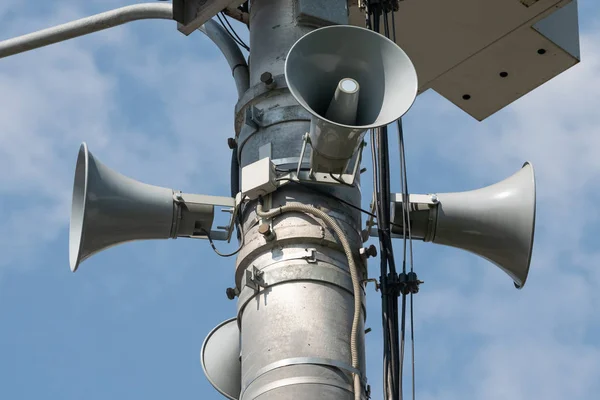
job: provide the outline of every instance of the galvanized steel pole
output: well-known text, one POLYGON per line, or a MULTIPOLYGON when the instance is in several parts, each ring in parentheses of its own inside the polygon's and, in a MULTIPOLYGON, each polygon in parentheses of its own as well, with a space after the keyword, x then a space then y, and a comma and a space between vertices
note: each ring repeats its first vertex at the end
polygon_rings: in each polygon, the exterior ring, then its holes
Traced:
MULTIPOLYGON (((338 239, 327 226, 300 212, 283 213, 268 221, 259 221, 256 210, 257 202, 251 202, 242 212, 245 245, 239 254, 236 265, 236 285, 240 292, 238 302, 238 320, 241 330, 242 387, 241 400, 259 399, 263 400, 354 399, 353 373, 359 373, 362 380, 361 397, 366 398, 364 343, 364 318, 361 318, 358 346, 359 371, 352 368, 350 338, 354 309, 354 298, 347 258, 338 239)), ((295 170, 299 159, 304 135, 310 128, 310 115, 293 98, 286 86, 284 66, 287 53, 295 41, 318 26, 314 23, 310 26, 297 19, 299 6, 308 3, 303 0, 253 0, 250 6, 250 87, 236 105, 236 135, 240 168, 267 156, 276 164, 278 169, 295 170)), ((366 266, 357 254, 362 244, 360 213, 344 204, 301 185, 289 183, 265 198, 263 208, 267 210, 293 202, 321 209, 334 218, 341 227, 356 253, 356 261, 361 267, 366 266)), ((354 187, 339 185, 320 188, 359 207, 361 195, 358 185, 354 187)), ((347 13, 345 1, 315 1, 315 5, 339 13, 347 13)))

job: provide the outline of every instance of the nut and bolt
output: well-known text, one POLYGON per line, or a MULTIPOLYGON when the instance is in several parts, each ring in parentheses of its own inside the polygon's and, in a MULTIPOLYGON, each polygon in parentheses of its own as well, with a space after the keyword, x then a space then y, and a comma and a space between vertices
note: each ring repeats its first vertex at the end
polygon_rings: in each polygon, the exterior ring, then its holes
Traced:
POLYGON ((264 72, 260 77, 261 83, 262 81, 265 85, 269 85, 273 84, 274 80, 272 74, 269 72, 264 72))
POLYGON ((231 149, 235 149, 237 147, 237 143, 235 138, 228 138, 227 141, 228 147, 231 149))
POLYGON ((269 223, 261 223, 258 228, 258 232, 262 235, 263 235, 266 240, 269 241, 273 240, 275 237, 275 235, 269 223))
POLYGON ((374 245, 370 245, 367 249, 367 247, 360 248, 359 253, 360 255, 365 257, 366 258, 373 257, 377 256, 377 249, 374 245))
POLYGON ((236 290, 233 288, 227 288, 226 291, 227 298, 231 300, 235 299, 236 295, 236 290))
POLYGON ((431 196, 431 200, 433 203, 437 203, 439 200, 438 201, 438 196, 436 194, 432 194, 431 196))

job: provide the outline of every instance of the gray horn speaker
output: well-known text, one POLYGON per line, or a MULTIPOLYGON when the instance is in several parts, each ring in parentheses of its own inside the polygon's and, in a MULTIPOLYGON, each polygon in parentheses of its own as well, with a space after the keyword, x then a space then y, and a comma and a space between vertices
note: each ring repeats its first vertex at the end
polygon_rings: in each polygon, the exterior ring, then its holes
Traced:
POLYGON ((109 168, 96 159, 88 150, 87 146, 84 142, 80 148, 77 160, 74 182, 69 238, 69 257, 71 270, 75 272, 81 262, 96 253, 118 244, 134 240, 163 239, 182 237, 206 238, 210 233, 212 240, 228 240, 232 231, 211 231, 214 215, 214 206, 234 207, 235 203, 233 198, 182 193, 171 189, 146 184, 127 177, 109 168))
POLYGON ((314 171, 323 172, 343 173, 348 163, 361 143, 366 130, 390 124, 406 113, 416 98, 418 86, 416 70, 406 53, 392 41, 373 31, 353 26, 328 26, 310 32, 297 41, 289 51, 285 65, 285 76, 289 89, 299 104, 312 114, 310 138, 312 148, 311 167, 314 171))
POLYGON ((88 150, 87 145, 82 143, 77 160, 74 183, 70 227, 69 250, 70 269, 74 272, 80 263, 95 253, 110 247, 127 241, 147 239, 166 239, 172 237, 175 208, 173 198, 173 190, 142 183, 122 175, 100 163, 88 150))
POLYGON ((210 332, 206 338, 203 344, 200 356, 201 365, 206 376, 215 389, 229 399, 236 400, 239 398, 241 390, 240 334, 236 318, 232 318, 221 323, 210 332))
POLYGON ((527 278, 531 259, 535 226, 536 198, 534 171, 531 163, 525 163, 521 170, 503 181, 481 189, 466 192, 438 194, 437 215, 433 242, 466 250, 485 258, 498 266, 512 278, 517 288, 522 288, 527 278))

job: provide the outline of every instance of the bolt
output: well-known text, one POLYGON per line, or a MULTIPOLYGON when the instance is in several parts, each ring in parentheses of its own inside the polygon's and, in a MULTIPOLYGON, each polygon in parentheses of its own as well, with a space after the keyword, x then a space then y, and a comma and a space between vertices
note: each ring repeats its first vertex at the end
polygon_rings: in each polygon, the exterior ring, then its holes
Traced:
POLYGON ((432 194, 431 196, 431 200, 433 203, 437 203, 439 201, 437 196, 436 194, 432 194))
POLYGON ((359 254, 364 257, 366 258, 373 257, 377 256, 377 250, 375 246, 374 245, 370 245, 368 248, 364 247, 360 249, 359 250, 359 254))
POLYGON ((269 241, 274 240, 275 236, 274 232, 273 232, 269 223, 262 223, 258 228, 258 232, 262 235, 263 235, 266 240, 269 241))
POLYGON ((376 257, 377 255, 377 249, 374 245, 370 245, 367 250, 367 254, 372 257, 376 257))
POLYGON ((228 138, 227 141, 228 147, 231 149, 235 149, 237 147, 237 143, 235 139, 236 138, 228 138))
POLYGON ((227 298, 231 300, 235 299, 236 295, 236 290, 233 288, 227 288, 226 291, 227 298))
POLYGON ((270 225, 268 223, 264 223, 260 225, 258 229, 259 233, 263 235, 268 235, 271 231, 270 225))
POLYGON ((182 200, 182 193, 180 192, 176 193, 175 194, 175 198, 178 200, 182 200))
POLYGON ((269 72, 263 72, 265 73, 261 74, 260 80, 266 85, 270 85, 274 82, 272 74, 269 72))

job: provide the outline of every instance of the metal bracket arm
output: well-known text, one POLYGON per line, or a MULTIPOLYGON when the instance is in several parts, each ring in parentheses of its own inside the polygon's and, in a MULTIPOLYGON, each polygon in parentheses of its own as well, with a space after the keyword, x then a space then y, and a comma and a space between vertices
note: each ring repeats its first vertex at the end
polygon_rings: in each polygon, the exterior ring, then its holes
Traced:
MULTIPOLYGON (((408 199, 411 218, 411 229, 412 239, 423 240, 427 242, 432 241, 435 234, 435 229, 437 218, 437 210, 440 203, 436 194, 409 194, 408 199)), ((391 220, 392 226, 392 238, 399 238, 403 237, 402 228, 403 223, 402 208, 403 197, 401 193, 391 193, 392 209, 392 216, 391 220)), ((366 228, 370 236, 377 237, 378 233, 375 223, 370 219, 366 228)))
POLYGON ((215 196, 192 194, 178 192, 173 195, 173 201, 176 206, 175 210, 176 214, 172 231, 172 237, 206 238, 208 231, 212 240, 229 240, 233 229, 236 201, 232 198, 215 196), (215 206, 228 207, 231 216, 227 227, 218 227, 224 230, 212 230, 215 206))
POLYGON ((6 57, 67 40, 127 23, 133 21, 147 19, 173 19, 172 4, 147 3, 143 3, 124 7, 91 16, 39 31, 0 42, 0 58, 6 57))

